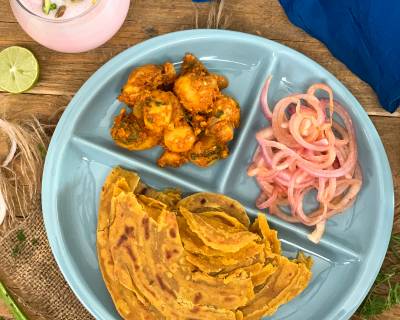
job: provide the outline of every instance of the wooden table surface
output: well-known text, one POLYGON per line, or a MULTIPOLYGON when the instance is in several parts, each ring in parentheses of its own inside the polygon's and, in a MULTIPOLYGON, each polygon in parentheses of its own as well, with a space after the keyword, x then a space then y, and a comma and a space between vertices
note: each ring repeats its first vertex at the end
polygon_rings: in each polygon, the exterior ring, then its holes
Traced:
MULTIPOLYGON (((65 106, 88 77, 103 64, 119 52, 151 37, 175 31, 194 28, 194 8, 190 0, 139 0, 133 1, 126 21, 120 31, 111 40, 101 47, 86 53, 76 54, 65 54, 52 51, 34 42, 18 25, 9 7, 9 0, 0 0, 0 50, 13 45, 23 46, 31 50, 39 60, 41 73, 38 84, 27 93, 16 95, 0 92, 0 113, 10 118, 28 116, 34 114, 43 120, 60 107, 65 106)), ((391 166, 396 190, 396 215, 400 215, 400 140, 398 136, 400 132, 400 109, 391 115, 380 106, 375 94, 369 86, 354 75, 344 65, 334 58, 322 44, 291 24, 287 19, 277 0, 254 0, 250 1, 230 0, 225 3, 224 13, 228 20, 228 29, 255 34, 281 43, 305 54, 323 66, 339 79, 353 94, 365 109, 376 127, 385 146, 391 166)), ((201 4, 199 12, 199 27, 204 27, 209 4, 201 4)))

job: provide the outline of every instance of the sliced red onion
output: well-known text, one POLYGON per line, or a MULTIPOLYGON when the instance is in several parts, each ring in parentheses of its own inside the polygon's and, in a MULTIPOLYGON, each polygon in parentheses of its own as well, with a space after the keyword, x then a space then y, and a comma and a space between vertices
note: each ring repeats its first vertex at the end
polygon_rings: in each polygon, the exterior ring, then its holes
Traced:
POLYGON ((248 170, 248 174, 255 177, 262 192, 256 202, 258 209, 269 209, 269 212, 288 222, 304 224, 308 226, 315 226, 315 230, 309 235, 309 239, 315 243, 319 242, 324 232, 327 219, 342 212, 353 204, 361 188, 362 182, 361 172, 357 164, 357 150, 355 133, 351 118, 345 109, 337 102, 333 100, 333 93, 331 88, 325 84, 319 83, 313 85, 308 89, 306 94, 293 94, 278 101, 273 111, 269 107, 267 99, 271 77, 269 77, 261 93, 261 105, 265 117, 272 121, 271 126, 260 131, 255 135, 259 145, 248 170), (303 198, 313 189, 317 190, 318 209, 306 214, 303 207, 303 198), (320 99, 315 96, 316 90, 322 90, 328 93, 330 99, 320 99), (344 126, 332 120, 334 112, 343 120, 344 126), (279 206, 288 205, 290 209, 290 214, 285 213, 279 206), (329 120, 325 114, 329 107, 329 120))

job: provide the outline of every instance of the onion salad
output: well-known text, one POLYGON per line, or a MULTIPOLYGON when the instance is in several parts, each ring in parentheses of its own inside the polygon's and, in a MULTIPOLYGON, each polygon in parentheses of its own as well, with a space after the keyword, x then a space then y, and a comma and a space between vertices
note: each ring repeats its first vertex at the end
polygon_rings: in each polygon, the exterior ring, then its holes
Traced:
POLYGON ((342 105, 333 99, 333 91, 328 85, 321 83, 314 84, 304 93, 298 93, 290 95, 278 101, 272 112, 267 101, 268 90, 271 80, 269 76, 261 93, 261 105, 264 116, 272 125, 256 133, 258 145, 247 175, 255 177, 261 191, 256 203, 259 209, 269 209, 270 213, 290 223, 301 223, 307 226, 315 226, 314 231, 309 234, 308 238, 315 243, 319 242, 325 230, 326 221, 333 216, 342 212, 352 206, 361 188, 362 182, 361 171, 357 161, 357 147, 355 133, 351 118, 342 105), (314 189, 317 193, 318 208, 310 212, 305 212, 303 201, 306 195, 314 189), (317 91, 324 91, 328 94, 328 98, 319 98, 315 95, 317 91), (332 118, 334 114, 341 119, 342 124, 332 118))

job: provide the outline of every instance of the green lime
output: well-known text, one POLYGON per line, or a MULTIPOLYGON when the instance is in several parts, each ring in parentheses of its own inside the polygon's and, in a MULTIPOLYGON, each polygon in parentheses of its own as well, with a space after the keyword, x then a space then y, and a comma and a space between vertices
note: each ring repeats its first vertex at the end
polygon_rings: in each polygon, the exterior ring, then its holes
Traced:
POLYGON ((17 46, 13 46, 7 48, 0 52, 0 88, 11 93, 20 93, 30 89, 36 82, 39 76, 39 66, 37 61, 32 52, 25 48, 17 46))

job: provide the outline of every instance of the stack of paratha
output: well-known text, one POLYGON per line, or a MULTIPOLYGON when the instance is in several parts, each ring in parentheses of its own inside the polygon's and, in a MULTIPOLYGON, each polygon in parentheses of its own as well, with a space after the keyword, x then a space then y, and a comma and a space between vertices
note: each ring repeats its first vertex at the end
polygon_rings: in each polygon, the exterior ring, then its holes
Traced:
POLYGON ((245 209, 236 201, 222 195, 207 193, 198 193, 182 199, 180 193, 175 190, 157 191, 144 185, 137 174, 116 167, 108 176, 101 193, 97 239, 97 247, 100 266, 106 285, 121 316, 125 319, 214 319, 259 319, 263 316, 273 314, 279 306, 291 300, 305 289, 311 278, 311 260, 301 255, 293 261, 281 255, 281 250, 276 231, 270 229, 264 215, 260 215, 251 225, 245 209))

